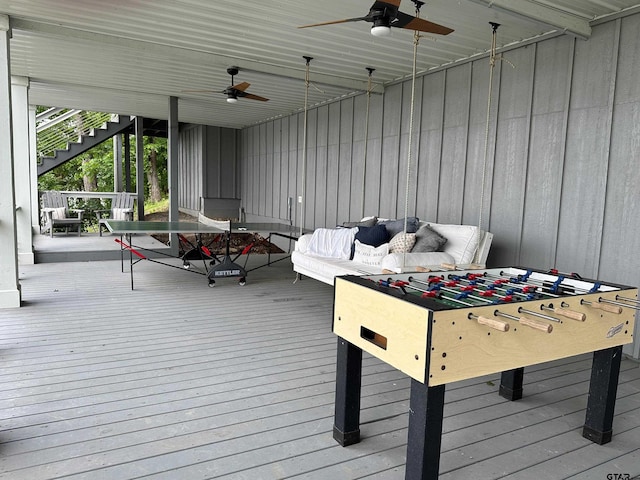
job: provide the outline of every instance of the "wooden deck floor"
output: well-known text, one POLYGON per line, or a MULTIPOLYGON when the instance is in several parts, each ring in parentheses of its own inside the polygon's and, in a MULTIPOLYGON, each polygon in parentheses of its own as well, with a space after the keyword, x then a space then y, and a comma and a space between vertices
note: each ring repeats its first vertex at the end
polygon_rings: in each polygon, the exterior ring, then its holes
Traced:
MULTIPOLYGON (((19 268, 25 307, 0 311, 0 478, 15 480, 70 479, 110 480, 143 479, 400 479, 404 478, 409 380, 405 376, 368 355, 363 360, 362 442, 343 449, 332 440, 336 337, 331 332, 332 288, 309 279, 296 283, 288 260, 251 272, 243 288, 232 279, 220 280, 215 288, 208 288, 205 277, 145 262, 136 266, 135 290, 131 292, 128 274, 121 274, 119 261, 38 264, 19 268)), ((451 480, 501 478, 530 480, 632 478, 640 476, 640 367, 634 362, 623 360, 612 442, 604 446, 594 445, 581 436, 590 370, 590 355, 529 367, 525 374, 525 399, 510 403, 498 396, 498 374, 447 386, 440 478, 451 480), (625 474, 629 477, 610 477, 606 474, 625 474)))

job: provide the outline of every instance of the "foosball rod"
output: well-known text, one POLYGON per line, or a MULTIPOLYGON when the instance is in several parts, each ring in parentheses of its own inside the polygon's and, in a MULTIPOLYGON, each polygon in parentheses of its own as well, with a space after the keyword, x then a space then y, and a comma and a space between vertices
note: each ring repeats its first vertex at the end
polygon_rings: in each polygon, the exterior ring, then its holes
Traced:
POLYGON ((501 276, 489 274, 485 272, 484 274, 487 278, 491 278, 502 283, 503 285, 507 284, 516 287, 522 287, 524 286, 534 290, 536 293, 547 296, 553 298, 558 298, 561 296, 556 294, 548 292, 542 291, 537 291, 543 286, 527 283, 522 280, 513 277, 507 278, 501 276))
POLYGON ((558 319, 549 315, 547 315, 520 307, 518 309, 518 313, 522 313, 534 316, 540 318, 558 323, 561 323, 560 319, 558 319))
MULTIPOLYGON (((540 308, 545 311, 549 311, 561 316, 578 321, 586 321, 586 316, 584 313, 570 310, 563 308, 556 308, 549 306, 541 305, 540 308)), ((514 291, 517 289, 506 289, 496 286, 495 284, 489 285, 482 283, 483 286, 489 289, 495 289, 509 293, 513 290, 514 294, 524 297, 528 300, 534 300, 531 297, 532 294, 525 294, 514 291)), ((474 281, 485 281, 482 278, 473 280, 473 281, 456 275, 449 275, 449 278, 455 279, 459 279, 470 284, 474 281)), ((548 317, 544 316, 541 318, 547 318, 553 321, 559 322, 559 320, 550 316, 548 317)), ((531 312, 535 315, 538 312, 531 312)))
POLYGON ((438 289, 427 290, 415 286, 405 281, 394 281, 391 279, 381 282, 385 286, 389 286, 402 289, 406 287, 422 293, 422 298, 436 298, 442 300, 446 300, 467 307, 476 307, 477 305, 472 303, 466 302, 458 298, 445 295, 438 289))
MULTIPOLYGON (((440 296, 434 291, 425 290, 409 284, 405 282, 398 282, 404 284, 403 286, 423 293, 422 297, 433 297, 446 300, 466 306, 472 307, 477 306, 464 301, 444 295, 440 292, 440 296)), ((506 322, 481 316, 477 316, 470 313, 468 316, 469 319, 475 319, 478 323, 500 331, 505 332, 509 330, 509 324, 506 322)))
POLYGON ((596 309, 615 314, 622 314, 622 308, 619 304, 613 305, 606 303, 602 303, 603 299, 599 299, 598 302, 593 302, 583 299, 579 302, 583 305, 586 305, 596 309))
POLYGON ((438 296, 437 292, 423 289, 412 285, 404 281, 393 281, 393 279, 389 279, 381 282, 382 285, 385 286, 402 289, 405 287, 422 293, 422 298, 435 298, 448 300, 455 303, 468 307, 472 307, 477 305, 454 298, 442 295, 440 291, 440 296, 438 296))
POLYGON ((615 296, 616 300, 622 300, 622 301, 634 303, 640 305, 640 301, 639 301, 636 299, 625 297, 618 295, 615 296))
POLYGON ((551 333, 553 329, 552 325, 539 321, 535 319, 531 319, 524 317, 518 317, 505 313, 495 310, 494 315, 510 319, 518 322, 523 325, 525 325, 538 330, 543 331, 547 333, 551 333))
MULTIPOLYGON (((462 292, 469 291, 474 291, 480 294, 483 298, 496 297, 507 303, 513 301, 513 295, 510 294, 506 295, 501 295, 497 293, 497 289, 490 288, 485 285, 471 284, 465 285, 463 284, 460 288, 462 292), (485 287, 487 288, 478 288, 478 286, 485 287)), ((451 281, 446 284, 448 286, 452 284, 457 286, 459 282, 451 281)))
MULTIPOLYGON (((549 282, 555 290, 559 287, 571 288, 574 292, 568 292, 566 293, 577 295, 585 294, 594 293, 598 291, 601 285, 599 282, 595 282, 590 290, 586 289, 582 289, 570 284, 562 283, 566 278, 566 276, 556 275, 557 281, 551 281, 550 279, 546 285, 544 280, 531 279, 530 276, 533 272, 529 270, 526 274, 519 274, 518 277, 523 276, 525 281, 531 283, 535 285, 538 285, 542 288, 549 288, 549 282)), ((504 274, 501 270, 500 275, 504 274)))
POLYGON ((489 285, 485 283, 485 280, 481 278, 472 280, 456 275, 448 275, 451 280, 464 282, 469 285, 478 285, 484 287, 488 290, 496 290, 504 293, 508 296, 516 295, 523 298, 525 300, 535 300, 535 290, 531 293, 523 293, 521 288, 517 287, 509 288, 502 288, 501 284, 493 283, 489 285))
POLYGON ((497 303, 497 302, 493 300, 489 300, 488 298, 470 294, 471 293, 460 290, 457 290, 444 286, 443 278, 442 277, 438 283, 434 282, 425 282, 421 280, 410 277, 408 279, 409 282, 414 282, 425 285, 428 285, 430 289, 444 291, 456 295, 456 297, 465 298, 470 298, 484 303, 489 305, 493 305, 497 303))
POLYGON ((636 305, 631 305, 624 303, 616 301, 603 298, 599 298, 597 302, 603 302, 608 304, 615 305, 626 308, 631 308, 636 310, 640 310, 640 306, 636 305))

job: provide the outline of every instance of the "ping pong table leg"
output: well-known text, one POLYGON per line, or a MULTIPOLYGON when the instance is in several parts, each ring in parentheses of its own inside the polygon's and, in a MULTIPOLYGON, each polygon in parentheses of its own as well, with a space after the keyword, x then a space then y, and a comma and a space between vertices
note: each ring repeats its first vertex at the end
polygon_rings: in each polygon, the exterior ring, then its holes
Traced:
POLYGON ((124 249, 123 240, 123 236, 121 233, 120 238, 120 247, 121 267, 121 272, 124 273, 124 249))
POLYGON ((133 256, 132 243, 131 234, 130 234, 128 235, 127 236, 127 240, 130 247, 129 249, 130 265, 130 274, 131 286, 131 290, 134 290, 133 269, 133 264, 134 266, 133 260, 133 256))

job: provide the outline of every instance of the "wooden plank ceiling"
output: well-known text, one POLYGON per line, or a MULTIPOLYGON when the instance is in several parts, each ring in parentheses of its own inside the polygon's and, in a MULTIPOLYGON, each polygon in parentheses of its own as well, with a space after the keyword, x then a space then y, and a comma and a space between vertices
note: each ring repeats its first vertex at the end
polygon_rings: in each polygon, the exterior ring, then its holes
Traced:
MULTIPOLYGON (((318 104, 366 90, 367 67, 376 68, 373 77, 378 93, 388 84, 410 76, 412 68, 413 38, 411 31, 394 28, 392 37, 378 38, 369 34, 370 23, 356 22, 305 29, 295 28, 308 23, 364 16, 371 6, 371 0, 350 1, 334 0, 269 0, 258 2, 191 0, 82 1, 0 0, 0 13, 11 17, 11 74, 30 78, 30 101, 34 104, 90 109, 166 119, 168 96, 179 96, 179 121, 239 128, 303 109, 305 89, 303 56, 312 56, 309 104, 318 104), (269 102, 242 100, 232 106, 220 92, 231 83, 227 68, 234 65, 241 68, 235 82, 250 82, 250 93, 270 98, 269 102), (209 90, 216 93, 189 93, 184 90, 209 90)), ((588 39, 591 22, 640 7, 638 0, 457 0, 432 0, 422 7, 420 16, 456 30, 448 36, 427 35, 420 40, 417 65, 419 73, 487 52, 491 39, 490 21, 500 23, 498 45, 505 46, 560 32, 588 39)), ((401 3, 401 11, 415 14, 415 4, 408 0, 401 3)))

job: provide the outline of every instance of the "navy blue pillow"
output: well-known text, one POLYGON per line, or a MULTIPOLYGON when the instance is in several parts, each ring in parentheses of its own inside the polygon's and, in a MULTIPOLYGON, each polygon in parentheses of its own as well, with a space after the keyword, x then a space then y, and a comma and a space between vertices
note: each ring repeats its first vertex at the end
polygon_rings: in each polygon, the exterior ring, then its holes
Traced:
MULTIPOLYGON (((381 224, 370 227, 358 227, 358 231, 355 236, 355 240, 359 240, 360 243, 376 247, 388 242, 390 238, 387 230, 385 226, 381 224)), ((355 244, 353 244, 351 250, 351 259, 353 259, 355 244)))
POLYGON ((388 242, 390 238, 387 229, 384 225, 377 225, 370 227, 358 227, 358 231, 355 236, 355 239, 360 241, 361 243, 375 247, 377 247, 383 244, 388 242))

